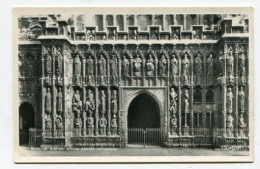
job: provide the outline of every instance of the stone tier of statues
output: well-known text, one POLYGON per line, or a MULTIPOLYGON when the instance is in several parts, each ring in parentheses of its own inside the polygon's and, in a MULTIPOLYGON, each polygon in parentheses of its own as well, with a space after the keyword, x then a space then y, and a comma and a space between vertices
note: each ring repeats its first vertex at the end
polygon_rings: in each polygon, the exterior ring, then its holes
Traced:
MULTIPOLYGON (((111 95, 111 99, 108 104, 108 91, 104 89, 99 90, 97 95, 95 96, 95 91, 92 89, 87 89, 86 95, 86 99, 85 103, 83 103, 80 89, 75 89, 72 99, 72 108, 71 108, 73 115, 73 123, 74 129, 78 129, 77 130, 78 135, 87 135, 91 136, 98 135, 117 135, 118 131, 118 93, 116 88, 110 91, 109 95, 111 95), (85 127, 84 128, 83 123, 86 123, 85 127), (86 114, 85 118, 83 114, 86 114), (97 99, 94 97, 98 97, 97 99)), ((57 96, 55 100, 56 102, 56 112, 54 118, 55 124, 53 127, 52 120, 53 111, 52 102, 52 95, 49 87, 47 87, 45 97, 45 130, 51 130, 55 128, 57 132, 63 131, 64 122, 63 117, 64 116, 63 111, 63 95, 61 91, 61 87, 58 88, 57 96)))
POLYGON ((122 80, 143 78, 150 79, 154 79, 161 78, 159 79, 169 80, 172 85, 178 86, 180 85, 185 86, 189 86, 193 85, 198 86, 203 86, 204 82, 208 86, 214 85, 215 76, 214 67, 214 58, 212 52, 207 56, 202 54, 200 51, 192 54, 187 47, 182 51, 177 50, 169 51, 165 50, 163 47, 158 51, 153 50, 151 46, 145 51, 140 50, 138 45, 136 50, 131 52, 125 48, 121 53, 117 52, 114 47, 110 53, 101 48, 96 54, 89 48, 86 52, 79 51, 81 52, 76 51, 75 53, 73 69, 74 69, 73 76, 74 86, 82 86, 83 81, 87 86, 106 86, 109 84, 112 86, 118 86, 121 78, 122 80), (206 64, 206 70, 204 68, 206 64), (84 65, 85 69, 82 69, 84 65), (84 72, 81 70, 87 70, 84 72), (206 78, 204 81, 204 75, 206 78))

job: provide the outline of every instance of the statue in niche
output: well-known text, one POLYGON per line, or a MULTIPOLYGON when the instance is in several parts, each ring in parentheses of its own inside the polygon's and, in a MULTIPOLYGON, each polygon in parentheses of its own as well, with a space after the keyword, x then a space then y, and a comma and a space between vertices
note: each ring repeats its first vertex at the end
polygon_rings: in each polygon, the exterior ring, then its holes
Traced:
POLYGON ((117 85, 118 70, 118 64, 117 59, 115 54, 112 54, 110 60, 110 69, 111 83, 115 85, 117 85))
POLYGON ((63 129, 63 120, 61 116, 62 115, 57 115, 56 120, 56 129, 59 130, 63 129))
POLYGON ((184 89, 184 92, 182 97, 183 103, 183 107, 184 121, 184 127, 187 127, 187 116, 189 113, 189 94, 187 89, 184 89))
POLYGON ((180 39, 180 30, 178 29, 174 29, 173 32, 173 39, 177 40, 180 39))
POLYGON ((52 120, 50 115, 48 115, 50 114, 46 115, 45 122, 45 128, 48 129, 52 129, 52 120))
POLYGON ((106 60, 103 55, 104 54, 100 54, 100 57, 98 63, 98 70, 100 78, 100 83, 101 85, 105 85, 106 70, 106 60))
POLYGON ((123 54, 122 63, 121 62, 122 66, 122 76, 125 77, 129 77, 129 66, 130 64, 128 59, 127 58, 126 54, 123 54))
POLYGON ((239 64, 239 73, 240 83, 241 85, 245 85, 246 79, 246 75, 245 60, 247 58, 245 58, 243 46, 241 50, 240 48, 239 64))
POLYGON ((89 116, 92 116, 93 112, 94 114, 95 109, 95 105, 93 92, 90 90, 87 91, 88 96, 87 94, 87 100, 85 105, 86 111, 89 116))
POLYGON ((99 75, 103 76, 101 75, 106 75, 106 59, 105 59, 103 54, 100 54, 100 58, 98 62, 98 65, 99 75))
POLYGON ((177 94, 174 89, 175 88, 171 88, 170 97, 170 110, 171 114, 176 114, 177 110, 177 105, 176 101, 177 97, 177 94))
MULTIPOLYGON (((87 127, 89 128, 93 128, 94 126, 94 120, 92 116, 89 116, 87 119, 87 127)), ((92 131, 93 131, 93 130, 92 129, 92 131)))
POLYGON ((213 56, 211 53, 207 59, 207 81, 208 85, 212 85, 213 83, 214 68, 214 63, 213 56))
POLYGON ((239 110, 242 114, 245 110, 245 94, 242 86, 241 85, 240 90, 238 94, 238 100, 239 110))
POLYGON ((106 131, 107 121, 105 117, 104 118, 104 114, 103 113, 99 121, 99 123, 100 135, 106 135, 106 131))
POLYGON ((56 72, 57 76, 61 76, 62 72, 62 55, 60 51, 58 53, 57 51, 56 62, 56 66, 55 64, 56 70, 56 72))
POLYGON ((227 75, 229 79, 229 81, 232 85, 234 80, 233 77, 233 73, 234 59, 232 49, 231 50, 230 48, 229 53, 226 59, 226 63, 227 67, 226 66, 227 70, 227 75))
POLYGON ((171 117, 170 124, 171 122, 171 127, 173 128, 177 127, 177 119, 175 114, 171 117))
POLYGON ((111 105, 111 109, 114 116, 117 112, 118 110, 118 104, 117 95, 117 91, 116 90, 112 90, 112 96, 111 105))
POLYGON ((117 129, 118 125, 117 124, 116 115, 113 115, 112 119, 111 120, 111 133, 112 135, 116 135, 117 133, 117 129))
POLYGON ((189 112, 189 94, 187 89, 184 89, 184 92, 182 100, 183 100, 183 108, 185 109, 183 109, 185 114, 188 114, 189 112))
POLYGON ((164 54, 163 53, 159 62, 159 75, 162 76, 166 76, 167 62, 167 61, 164 54))
POLYGON ((57 101, 57 112, 58 114, 62 114, 63 110, 63 95, 61 89, 61 87, 58 88, 57 101))
POLYGON ((76 91, 73 97, 72 101, 73 111, 74 111, 76 115, 80 115, 80 113, 82 110, 82 102, 80 98, 79 90, 76 90, 76 91))
POLYGON ((106 112, 106 97, 105 92, 106 91, 102 90, 100 92, 100 111, 103 116, 106 112))
POLYGON ((171 66, 171 71, 170 71, 172 78, 173 84, 177 85, 178 83, 178 69, 179 69, 177 57, 175 53, 173 55, 173 59, 172 57, 170 64, 171 64, 170 68, 171 66))
POLYGON ((55 124, 56 124, 57 135, 58 137, 62 137, 63 135, 63 120, 61 116, 62 115, 58 115, 56 118, 55 124))
POLYGON ((189 68, 190 62, 188 58, 187 58, 188 56, 186 52, 184 55, 184 59, 182 61, 182 71, 183 85, 189 85, 189 68))
POLYGON ((75 82, 78 86, 81 82, 81 78, 80 80, 81 74, 81 61, 79 55, 80 54, 77 54, 75 59, 74 64, 75 67, 74 68, 75 82))
POLYGON ((146 64, 146 65, 147 76, 153 76, 154 74, 154 61, 153 57, 151 53, 149 53, 148 58, 146 64))
POLYGON ((74 124, 75 128, 81 128, 82 126, 82 121, 80 116, 81 115, 77 113, 74 120, 74 124))
POLYGON ((246 123, 244 122, 244 118, 242 112, 239 116, 239 118, 238 122, 239 128, 245 128, 246 127, 246 123))
POLYGON ((202 54, 198 53, 196 58, 195 59, 195 68, 196 82, 195 84, 197 85, 201 85, 202 83, 202 72, 203 74, 202 67, 202 60, 201 55, 202 54))
POLYGON ((227 107, 227 111, 228 113, 232 113, 232 106, 233 94, 231 88, 228 88, 227 93, 227 100, 225 101, 227 101, 226 105, 227 107))
POLYGON ((48 116, 50 114, 52 110, 52 106, 50 105, 52 105, 51 100, 52 100, 51 96, 50 89, 51 88, 47 87, 47 90, 45 98, 45 111, 48 116))
POLYGON ((95 40, 95 30, 88 30, 87 37, 87 39, 92 41, 95 40))
POLYGON ((137 53, 136 58, 134 60, 134 75, 137 76, 141 76, 141 73, 142 61, 140 57, 140 55, 141 54, 137 53))
POLYGON ((86 71, 88 83, 90 85, 94 85, 94 62, 91 56, 92 55, 89 55, 86 61, 86 67, 87 73, 86 71))
POLYGON ((231 114, 232 113, 228 113, 227 116, 226 124, 227 128, 231 128, 229 129, 233 128, 234 123, 234 119, 231 114))
POLYGON ((47 74, 51 74, 52 72, 52 62, 50 54, 47 52, 45 56, 45 69, 47 74))

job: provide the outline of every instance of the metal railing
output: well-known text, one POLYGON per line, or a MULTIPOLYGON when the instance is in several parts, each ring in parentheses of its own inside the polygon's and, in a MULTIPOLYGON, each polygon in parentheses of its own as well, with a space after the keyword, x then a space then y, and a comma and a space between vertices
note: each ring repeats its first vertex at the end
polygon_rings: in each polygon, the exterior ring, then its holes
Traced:
POLYGON ((128 128, 128 147, 147 147, 162 146, 163 144, 163 132, 162 128, 128 128))

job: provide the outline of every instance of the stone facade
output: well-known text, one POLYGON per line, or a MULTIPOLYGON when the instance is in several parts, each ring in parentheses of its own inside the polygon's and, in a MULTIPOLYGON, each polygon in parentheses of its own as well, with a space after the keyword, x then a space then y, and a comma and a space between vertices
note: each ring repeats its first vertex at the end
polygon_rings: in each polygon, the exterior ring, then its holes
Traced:
POLYGON ((20 17, 19 22, 19 84, 19 90, 20 104, 27 102, 31 104, 35 111, 35 117, 36 127, 42 129, 43 146, 55 142, 70 147, 77 144, 84 146, 94 146, 105 143, 109 146, 126 146, 128 142, 128 126, 127 122, 129 105, 134 98, 141 94, 146 94, 155 100, 158 105, 164 145, 173 146, 178 142, 194 142, 196 128, 203 128, 212 129, 209 135, 218 138, 217 129, 221 127, 221 138, 237 138, 243 135, 248 136, 244 130, 248 127, 249 119, 248 103, 249 99, 248 68, 249 44, 248 24, 249 20, 245 15, 170 15, 99 15, 91 16, 97 23, 88 25, 84 15, 64 19, 59 15, 27 17, 20 17))

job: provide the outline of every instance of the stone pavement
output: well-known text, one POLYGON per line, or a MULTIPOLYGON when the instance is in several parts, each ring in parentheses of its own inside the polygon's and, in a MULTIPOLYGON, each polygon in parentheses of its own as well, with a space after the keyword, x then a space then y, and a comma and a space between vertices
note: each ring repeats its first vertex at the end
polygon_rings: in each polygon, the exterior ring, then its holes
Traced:
POLYGON ((20 147, 20 155, 23 156, 247 156, 249 153, 249 151, 215 151, 217 150, 202 148, 204 149, 194 148, 160 148, 162 147, 154 148, 149 148, 145 149, 141 148, 110 148, 102 149, 98 148, 94 149, 78 150, 58 151, 48 150, 49 151, 37 150, 31 150, 30 151, 28 147, 20 147))

